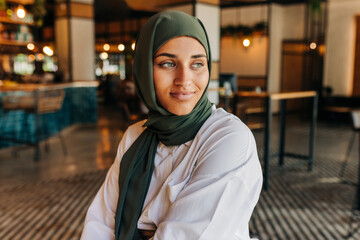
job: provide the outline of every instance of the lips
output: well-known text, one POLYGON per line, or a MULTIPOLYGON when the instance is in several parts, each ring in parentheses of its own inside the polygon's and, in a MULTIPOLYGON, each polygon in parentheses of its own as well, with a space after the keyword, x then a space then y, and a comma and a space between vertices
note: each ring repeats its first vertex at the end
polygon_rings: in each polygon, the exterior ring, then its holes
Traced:
POLYGON ((173 91, 175 92, 170 92, 170 95, 174 98, 181 101, 185 101, 190 99, 195 95, 195 91, 173 91))

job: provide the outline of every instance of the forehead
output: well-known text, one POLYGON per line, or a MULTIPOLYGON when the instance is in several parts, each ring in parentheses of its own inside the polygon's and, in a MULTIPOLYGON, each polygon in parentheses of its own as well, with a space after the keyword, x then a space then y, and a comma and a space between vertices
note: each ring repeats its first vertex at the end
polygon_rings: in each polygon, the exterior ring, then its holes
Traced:
POLYGON ((203 46, 198 40, 192 37, 182 36, 178 37, 176 37, 169 40, 161 46, 157 52, 158 53, 168 51, 183 53, 185 52, 183 51, 190 52, 194 52, 206 54, 205 48, 203 46))

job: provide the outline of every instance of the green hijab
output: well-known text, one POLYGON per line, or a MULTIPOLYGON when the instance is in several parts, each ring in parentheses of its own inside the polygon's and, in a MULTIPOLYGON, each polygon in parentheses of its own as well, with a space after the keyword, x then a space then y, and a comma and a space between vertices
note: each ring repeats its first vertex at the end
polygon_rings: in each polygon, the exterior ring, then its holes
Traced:
POLYGON ((135 141, 123 156, 120 166, 119 185, 119 196, 115 218, 115 238, 119 240, 132 240, 137 238, 137 223, 142 211, 143 206, 153 172, 153 163, 159 141, 169 146, 182 144, 194 138, 198 131, 211 113, 211 104, 207 97, 206 90, 192 111, 186 115, 178 116, 171 113, 158 104, 153 81, 153 58, 158 49, 169 40, 176 37, 183 36, 193 37, 199 41, 206 51, 208 63, 209 73, 211 73, 211 57, 209 41, 206 31, 200 20, 183 12, 169 11, 156 14, 147 21, 143 27, 137 39, 133 69, 137 93, 141 99, 149 109, 149 117, 145 124, 146 129, 135 141))

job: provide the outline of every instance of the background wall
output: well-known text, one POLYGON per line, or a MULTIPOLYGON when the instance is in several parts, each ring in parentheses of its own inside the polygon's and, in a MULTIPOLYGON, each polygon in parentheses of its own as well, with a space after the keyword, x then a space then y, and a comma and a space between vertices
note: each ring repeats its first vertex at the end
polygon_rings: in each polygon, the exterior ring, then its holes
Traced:
POLYGON ((226 8, 222 10, 221 15, 221 25, 223 26, 232 25, 236 25, 240 24, 245 25, 252 25, 261 21, 266 21, 268 13, 267 6, 266 4, 262 5, 252 6, 242 7, 226 8))
POLYGON ((73 80, 95 80, 94 69, 89 69, 89 67, 94 68, 95 64, 95 52, 94 50, 95 42, 94 38, 89 37, 91 36, 95 36, 94 28, 95 30, 94 20, 90 19, 72 18, 71 21, 72 26, 71 28, 72 46, 73 76, 73 80))
POLYGON ((68 81, 69 77, 69 65, 68 63, 70 58, 68 48, 69 50, 69 42, 68 21, 65 17, 60 19, 55 20, 55 32, 56 40, 55 42, 57 51, 62 54, 58 54, 58 61, 59 69, 63 72, 65 81, 68 81))
POLYGON ((355 39, 355 16, 360 14, 360 0, 329 0, 328 5, 328 27, 326 35, 326 40, 325 44, 326 48, 325 53, 324 76, 324 80, 323 82, 324 86, 329 86, 333 88, 333 94, 338 95, 346 95, 348 96, 352 94, 353 77, 354 67, 355 39))
POLYGON ((268 92, 277 92, 280 90, 281 68, 281 54, 283 35, 283 25, 284 21, 283 12, 283 7, 277 4, 271 4, 271 10, 269 34, 270 41, 269 44, 270 49, 269 54, 268 64, 269 68, 268 75, 268 92))
POLYGON ((186 13, 190 15, 194 14, 193 13, 193 5, 191 4, 183 4, 185 5, 181 5, 173 7, 166 7, 166 10, 173 11, 181 11, 186 13))
MULTIPOLYGON (((242 38, 238 37, 225 36, 221 40, 220 72, 225 73, 236 73, 237 75, 248 76, 266 76, 267 60, 268 38, 265 36, 260 36, 252 38, 252 44, 246 49, 242 44, 242 38)), ((221 13, 221 26, 224 27, 231 25, 236 26, 240 24, 243 25, 252 26, 262 21, 267 21, 268 10, 267 5, 260 5, 256 6, 237 8, 222 9, 221 13)))
POLYGON ((196 17, 198 17, 203 23, 205 27, 208 32, 211 50, 212 58, 213 61, 219 61, 220 55, 220 30, 219 26, 220 22, 220 8, 217 6, 215 6, 207 4, 198 3, 196 6, 195 13, 196 11, 196 17))
MULTIPOLYGON (((221 72, 233 72, 238 75, 249 76, 265 76, 268 74, 268 90, 271 92, 280 92, 282 60, 282 44, 283 40, 300 40, 304 38, 305 14, 306 7, 305 4, 286 5, 270 4, 270 8, 269 22, 270 26, 269 31, 269 36, 257 37, 253 37, 253 44, 248 49, 242 46, 242 40, 238 38, 228 37, 221 38, 221 57, 220 68, 221 72), (270 46, 270 50, 268 54, 268 46, 270 46), (266 68, 269 67, 268 73, 266 68)), ((228 25, 253 25, 261 21, 268 21, 268 15, 269 13, 267 5, 259 5, 256 6, 226 9, 222 10, 221 17, 221 26, 224 27, 228 25)))
POLYGON ((305 4, 293 4, 295 5, 284 6, 283 9, 283 19, 284 19, 282 28, 283 38, 289 40, 289 39, 300 40, 304 38, 305 18, 305 12, 306 8, 305 4))
POLYGON ((241 39, 228 36, 221 39, 221 65, 220 69, 221 73, 234 73, 241 76, 265 76, 266 74, 267 61, 268 41, 268 37, 256 37, 252 39, 251 45, 247 48, 244 47, 241 39))

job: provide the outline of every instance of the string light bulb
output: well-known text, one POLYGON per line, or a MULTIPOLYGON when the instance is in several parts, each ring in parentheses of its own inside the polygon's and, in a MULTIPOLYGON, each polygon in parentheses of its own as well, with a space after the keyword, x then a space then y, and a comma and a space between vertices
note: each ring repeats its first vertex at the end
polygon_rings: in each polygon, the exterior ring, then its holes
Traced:
POLYGON ((44 55, 40 53, 36 54, 36 60, 41 61, 45 60, 44 59, 44 55))
POLYGON ((108 57, 108 53, 106 52, 101 52, 99 55, 100 59, 102 60, 106 60, 108 57))
POLYGON ((119 51, 124 51, 125 49, 125 45, 123 44, 119 44, 118 47, 119 51))
POLYGON ((28 43, 27 45, 27 49, 31 51, 35 49, 35 45, 32 43, 28 43))
POLYGON ((43 48, 43 52, 48 56, 53 56, 53 52, 54 53, 52 49, 48 46, 44 46, 43 48))
POLYGON ((35 61, 36 58, 35 55, 32 54, 28 56, 28 59, 31 61, 35 61))
POLYGON ((17 17, 21 19, 25 18, 26 14, 26 11, 22 5, 19 5, 17 9, 16 8, 16 13, 17 17))
POLYGON ((317 44, 315 42, 311 42, 310 45, 310 49, 314 50, 315 48, 316 50, 317 44))
POLYGON ((110 45, 106 43, 106 44, 103 45, 103 49, 106 51, 109 51, 110 49, 110 45))
POLYGON ((133 51, 134 49, 135 51, 135 43, 136 42, 132 43, 131 47, 133 51))

